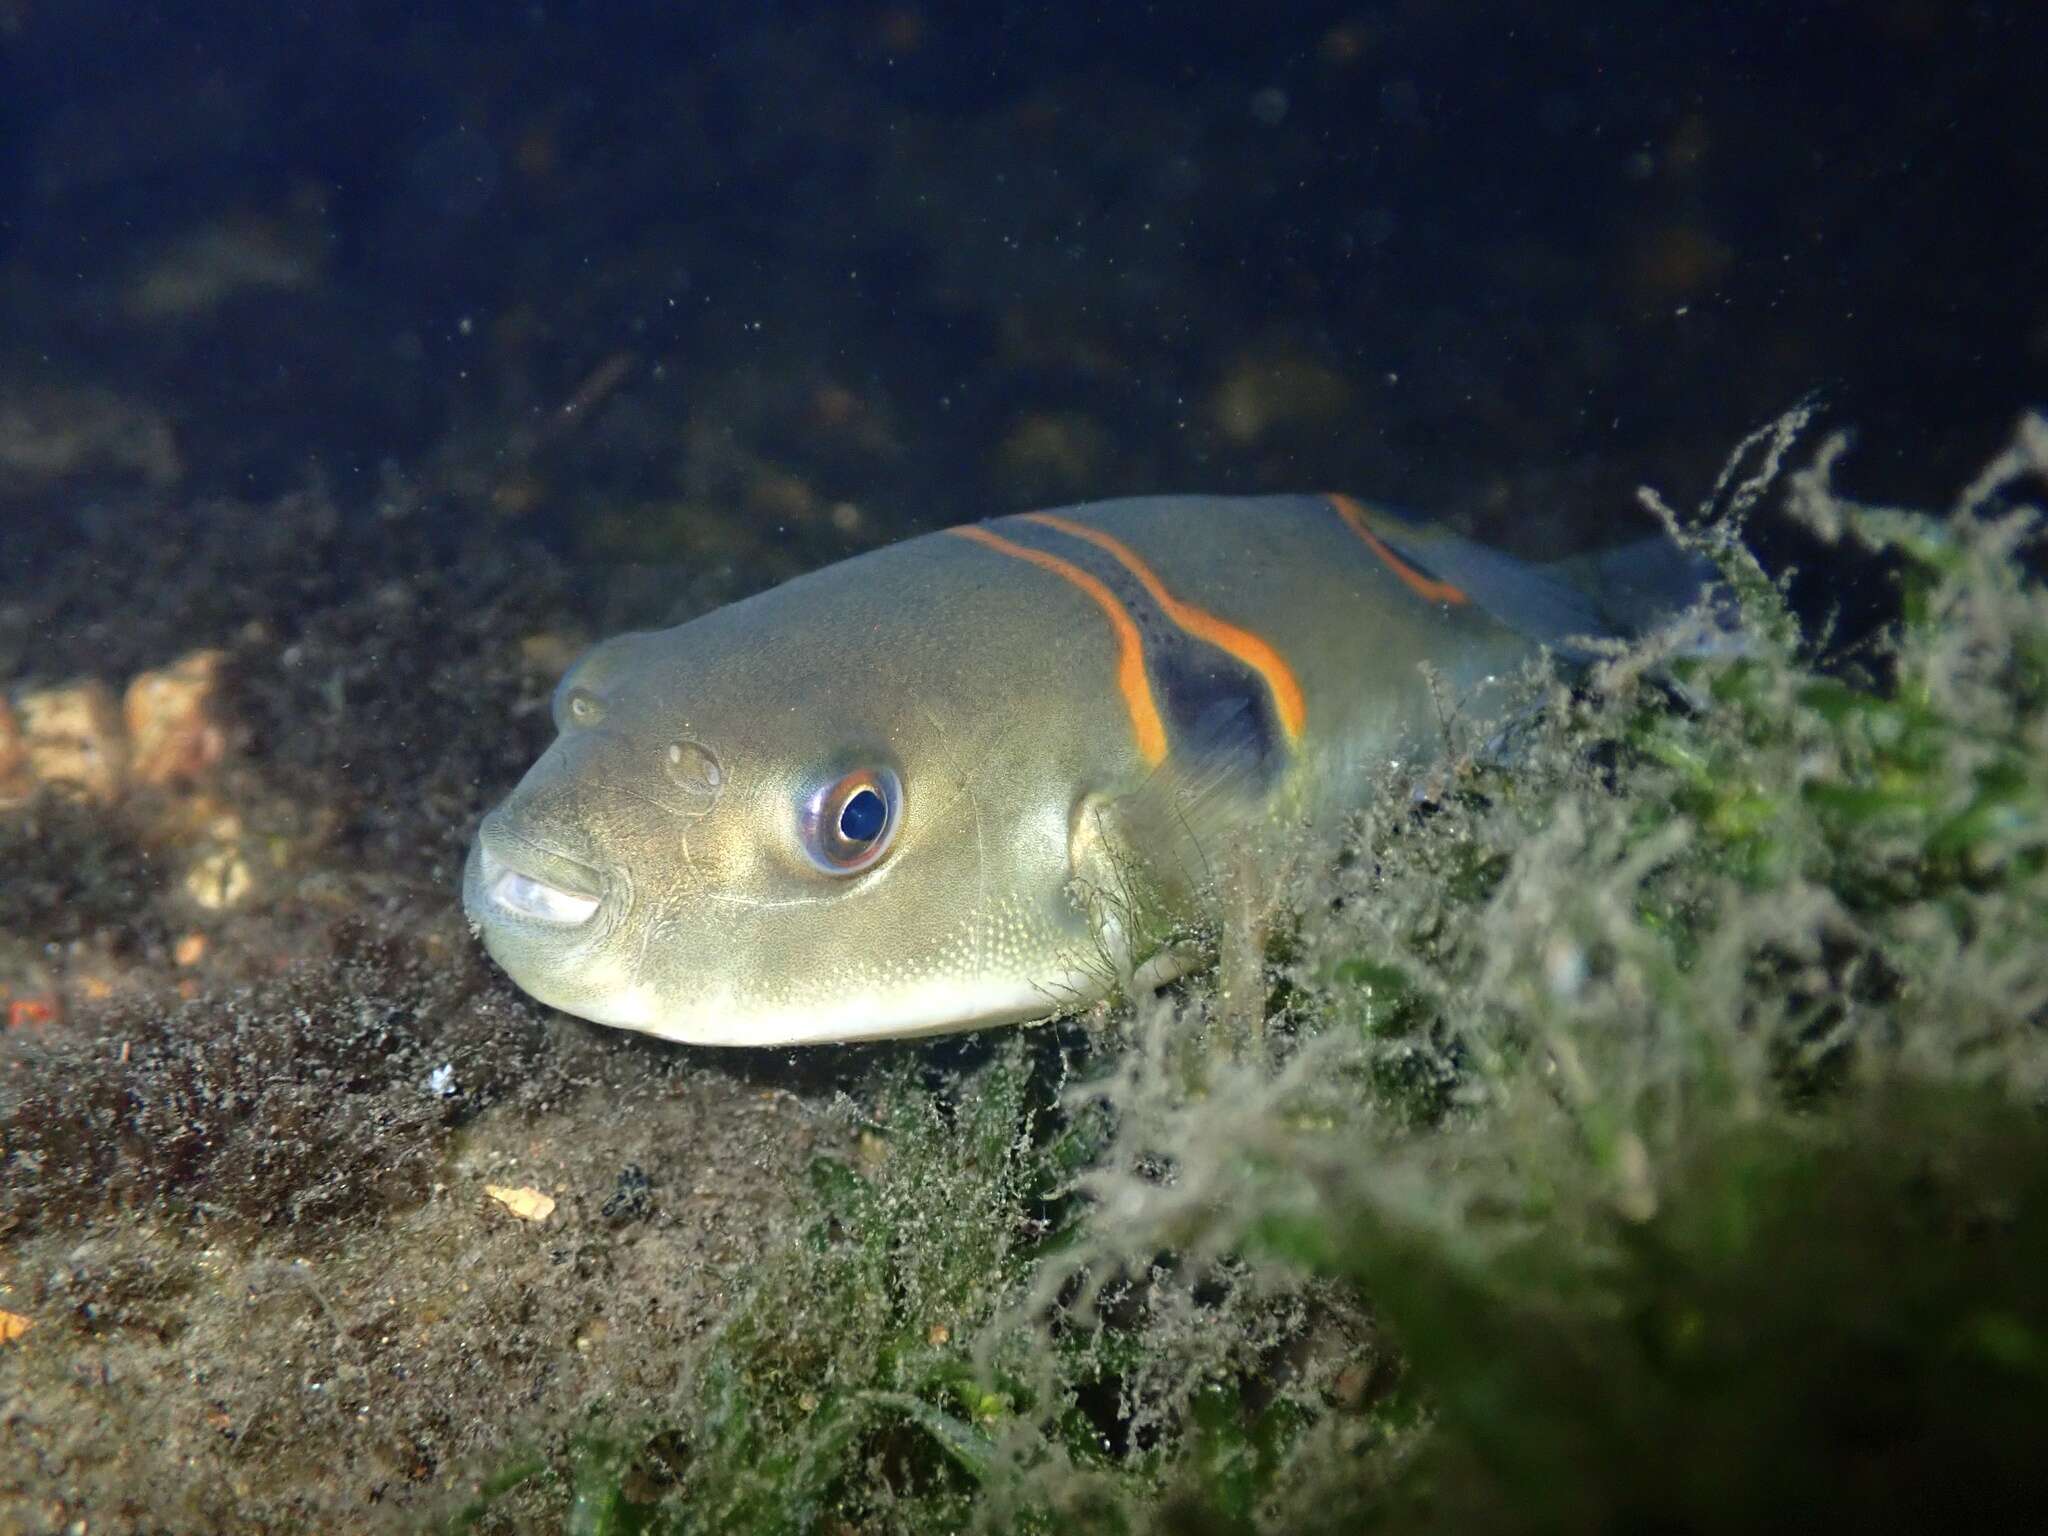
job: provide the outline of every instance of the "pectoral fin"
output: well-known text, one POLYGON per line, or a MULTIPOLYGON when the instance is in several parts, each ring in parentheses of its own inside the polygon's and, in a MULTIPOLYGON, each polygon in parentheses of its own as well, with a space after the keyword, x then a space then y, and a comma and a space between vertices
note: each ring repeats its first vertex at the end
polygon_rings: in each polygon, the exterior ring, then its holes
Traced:
POLYGON ((1199 945, 1191 951, 1187 940, 1214 917, 1218 888, 1241 871, 1245 839, 1262 832, 1274 776, 1284 768, 1281 753, 1240 700, 1213 708, 1187 743, 1154 768, 1135 789, 1115 797, 1092 792, 1078 801, 1072 817, 1069 849, 1074 891, 1122 983, 1157 986, 1199 965, 1199 945))

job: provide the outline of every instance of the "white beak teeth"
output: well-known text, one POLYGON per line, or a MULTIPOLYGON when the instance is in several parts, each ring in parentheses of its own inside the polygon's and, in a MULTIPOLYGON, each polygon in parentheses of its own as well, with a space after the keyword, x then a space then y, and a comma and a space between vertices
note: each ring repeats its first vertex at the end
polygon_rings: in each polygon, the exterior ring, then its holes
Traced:
POLYGON ((505 911, 533 920, 565 927, 577 927, 588 921, 598 908, 600 899, 554 887, 515 870, 504 869, 488 881, 488 895, 491 902, 505 911))

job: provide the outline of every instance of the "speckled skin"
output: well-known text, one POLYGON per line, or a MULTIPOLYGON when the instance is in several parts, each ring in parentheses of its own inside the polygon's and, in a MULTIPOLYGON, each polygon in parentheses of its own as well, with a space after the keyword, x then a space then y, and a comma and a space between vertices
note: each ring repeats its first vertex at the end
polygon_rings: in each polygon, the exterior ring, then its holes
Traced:
MULTIPOLYGON (((596 1021, 697 1043, 758 1045, 921 1034, 1036 1018, 1095 999, 1109 984, 1104 935, 1071 888, 1100 854, 1082 828, 1118 825, 1090 812, 1173 782, 1193 744, 1182 696, 1242 698, 1241 725, 1265 733, 1260 764, 1203 807, 1207 831, 1328 815, 1357 802, 1371 769, 1433 739, 1425 661, 1461 694, 1528 655, 1532 643, 1470 603, 1428 602, 1321 499, 1169 497, 1102 503, 1061 514, 1119 539, 1178 598, 1267 641, 1297 678, 1306 713, 1296 740, 1275 725, 1270 688, 1232 658, 1177 631, 1114 562, 1058 530, 1012 518, 983 525, 1001 538, 1050 552, 1098 576, 1133 616, 1169 729, 1166 774, 1147 761, 1118 681, 1119 637, 1101 602, 1061 575, 954 532, 921 537, 828 567, 669 631, 621 636, 595 647, 557 691, 560 737, 481 827, 465 884, 465 903, 493 957, 537 999, 596 1021), (821 873, 799 843, 799 808, 817 785, 858 767, 890 767, 903 785, 899 824, 885 858, 854 876, 821 873), (537 921, 492 902, 489 879, 505 869, 601 899, 594 916, 574 928, 537 921), (567 718, 572 690, 602 713, 589 725, 567 718)), ((1375 517, 1419 563, 1437 534, 1375 517)))

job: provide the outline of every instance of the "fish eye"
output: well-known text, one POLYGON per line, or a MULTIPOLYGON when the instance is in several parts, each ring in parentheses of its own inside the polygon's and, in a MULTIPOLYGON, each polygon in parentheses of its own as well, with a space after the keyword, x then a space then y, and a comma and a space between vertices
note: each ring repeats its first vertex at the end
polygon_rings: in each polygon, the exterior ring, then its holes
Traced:
POLYGON ((800 829, 805 851, 818 868, 829 874, 853 874, 874 866, 891 845, 901 814, 901 786, 895 774, 887 769, 860 769, 846 774, 816 790, 803 805, 800 829))
POLYGON ((569 689, 564 699, 562 712, 568 722, 579 727, 592 727, 601 722, 605 713, 603 704, 597 695, 585 688, 578 687, 569 689))

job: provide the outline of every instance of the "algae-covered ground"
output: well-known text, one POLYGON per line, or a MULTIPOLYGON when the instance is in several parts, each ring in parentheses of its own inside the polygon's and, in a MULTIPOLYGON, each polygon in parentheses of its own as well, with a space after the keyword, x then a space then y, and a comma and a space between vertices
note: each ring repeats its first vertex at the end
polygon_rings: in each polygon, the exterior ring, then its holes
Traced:
POLYGON ((666 1401, 688 1340, 719 1313, 735 1275, 786 1227, 784 1181, 818 1145, 833 1145, 831 1052, 800 1063, 685 1059, 529 1007, 479 956, 452 893, 467 835, 491 786, 508 782, 536 749, 550 662, 523 659, 564 613, 558 576, 539 551, 436 548, 424 521, 392 514, 357 532, 310 502, 207 507, 166 533, 164 552, 193 575, 165 583, 108 540, 75 536, 40 556, 40 584, 13 597, 19 634, 62 637, 52 670, 88 665, 115 678, 233 620, 219 712, 234 740, 204 784, 134 788, 112 807, 57 788, 0 812, 0 918, 10 1019, 0 1071, 0 1307, 29 1324, 0 1357, 0 1529, 332 1530, 396 1510, 401 1524, 536 1421, 553 1424, 588 1401, 666 1401), (529 1226, 484 1192, 486 1187, 542 1190, 559 1203, 550 1221, 529 1226), (118 614, 93 663, 60 652, 96 641, 52 615, 118 614), (244 872, 245 891, 188 884, 195 862, 221 857, 244 872))
POLYGON ((2009 452, 1945 513, 1862 507, 1830 489, 1846 440, 1799 435, 1797 417, 1745 445, 1696 533, 1741 597, 1742 622, 1701 654, 1670 636, 1566 680, 1538 673, 1508 734, 1448 715, 1440 761, 1372 797, 1335 861, 1306 859, 1287 889, 1220 900, 1209 937, 1233 962, 1174 991, 1047 1027, 911 1047, 755 1055, 694 1053, 587 1028, 526 1003, 476 955, 446 895, 475 806, 531 749, 544 681, 519 642, 564 621, 545 562, 440 557, 385 528, 393 570, 450 573, 432 602, 385 600, 368 628, 411 685, 375 689, 365 743, 432 732, 434 762, 405 793, 290 748, 296 714, 346 706, 366 615, 340 600, 290 669, 241 658, 244 797, 338 805, 331 825, 274 835, 263 909, 233 926, 231 976, 184 1004, 149 987, 179 908, 147 897, 148 835, 108 848, 104 818, 51 799, 6 822, 11 931, 74 914, 52 953, 118 983, 71 1027, 8 1037, 0 1306, 30 1324, 0 1355, 7 1519, 22 1529, 155 1530, 1752 1530, 1836 1519, 1872 1528, 2018 1528, 2040 1503, 2039 1427, 2048 1408, 2048 601, 2034 575, 2048 424, 2030 417, 2009 452), (1896 623, 1846 652, 1786 609, 1738 540, 1735 515, 1799 520, 1895 595, 1896 623), (133 953, 91 951, 96 903, 120 915, 133 953), (545 1220, 521 1220, 486 1187, 552 1196, 545 1220))

